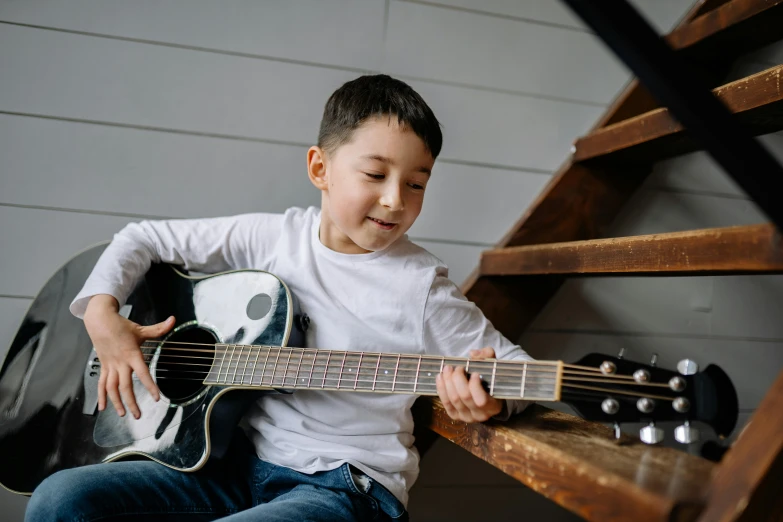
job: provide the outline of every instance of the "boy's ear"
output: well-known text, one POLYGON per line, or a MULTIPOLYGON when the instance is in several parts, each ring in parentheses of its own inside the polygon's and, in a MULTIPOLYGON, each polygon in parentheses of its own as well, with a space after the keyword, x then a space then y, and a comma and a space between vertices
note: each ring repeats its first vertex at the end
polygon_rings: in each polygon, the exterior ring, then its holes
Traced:
POLYGON ((313 185, 320 190, 323 191, 327 190, 328 186, 328 181, 326 171, 326 154, 319 146, 311 146, 307 153, 308 175, 310 180, 313 185))

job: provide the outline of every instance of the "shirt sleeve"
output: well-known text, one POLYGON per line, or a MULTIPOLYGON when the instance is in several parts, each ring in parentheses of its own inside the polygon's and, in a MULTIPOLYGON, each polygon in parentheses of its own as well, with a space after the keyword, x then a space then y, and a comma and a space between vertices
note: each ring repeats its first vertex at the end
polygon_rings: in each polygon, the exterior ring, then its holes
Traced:
POLYGON ((258 260, 270 254, 281 234, 283 215, 256 213, 228 217, 131 222, 117 233, 99 259, 81 290, 70 305, 71 314, 82 319, 90 298, 98 294, 111 294, 122 306, 152 264, 162 262, 181 266, 188 270, 207 273, 213 273, 227 270, 257 267, 258 260))
MULTIPOLYGON (((469 357, 470 350, 477 350, 488 346, 494 348, 497 359, 518 360, 534 360, 520 346, 513 343, 498 332, 477 306, 463 295, 455 284, 442 274, 437 274, 434 279, 424 309, 422 340, 425 352, 429 354, 450 357, 469 357)), ((510 416, 521 412, 531 402, 523 400, 507 400, 503 412, 492 418, 506 421, 510 416)))

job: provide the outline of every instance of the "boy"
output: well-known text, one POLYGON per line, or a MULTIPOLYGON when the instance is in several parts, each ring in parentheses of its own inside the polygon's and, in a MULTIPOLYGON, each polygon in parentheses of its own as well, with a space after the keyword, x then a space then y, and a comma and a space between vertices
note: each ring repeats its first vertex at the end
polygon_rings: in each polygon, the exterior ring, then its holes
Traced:
MULTIPOLYGON (((119 414, 141 415, 131 389, 133 371, 157 401, 160 394, 139 351, 140 342, 166 334, 174 324, 173 318, 153 326, 140 326, 118 315, 118 309, 153 262, 167 262, 205 273, 247 268, 267 270, 287 283, 313 321, 307 333, 307 347, 383 352, 530 359, 520 348, 503 338, 447 278, 447 270, 439 260, 408 240, 406 234, 420 213, 431 170, 443 142, 439 124, 429 107, 410 86, 384 75, 359 77, 337 89, 326 104, 317 145, 307 151, 308 178, 322 193, 321 209, 289 209, 284 215, 254 214, 223 218, 132 223, 116 235, 71 306, 72 313, 82 318, 102 362, 99 386, 99 409, 106 407, 107 396, 119 414)), ((27 520, 84 520, 124 518, 249 521, 406 520, 407 492, 418 475, 418 454, 413 446, 411 406, 416 396, 302 390, 289 395, 269 395, 259 399, 245 416, 250 441, 236 440, 226 466, 208 466, 194 473, 183 473, 150 461, 118 462, 67 470, 53 475, 37 488, 28 507, 27 520)), ((500 401, 486 394, 476 374, 467 379, 464 370, 445 367, 437 380, 437 391, 450 417, 468 422, 507 417, 525 407, 524 401, 500 401)))

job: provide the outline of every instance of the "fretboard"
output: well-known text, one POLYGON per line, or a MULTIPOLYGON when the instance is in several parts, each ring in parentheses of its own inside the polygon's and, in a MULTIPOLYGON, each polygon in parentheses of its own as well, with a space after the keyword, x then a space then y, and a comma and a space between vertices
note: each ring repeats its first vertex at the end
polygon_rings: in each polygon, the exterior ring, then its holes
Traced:
POLYGON ((467 373, 478 373, 490 395, 502 399, 522 399, 542 401, 559 401, 562 361, 532 361, 486 360, 369 352, 353 352, 281 347, 236 345, 216 345, 216 355, 204 384, 265 388, 306 389, 432 395, 437 395, 436 378, 445 366, 464 367, 467 373))

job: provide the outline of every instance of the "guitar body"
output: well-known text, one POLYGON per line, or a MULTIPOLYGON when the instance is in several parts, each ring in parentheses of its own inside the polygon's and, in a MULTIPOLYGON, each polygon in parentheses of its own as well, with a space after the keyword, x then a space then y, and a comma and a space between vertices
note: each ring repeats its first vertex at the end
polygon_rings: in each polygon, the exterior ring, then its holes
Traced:
MULTIPOLYGON (((161 347, 147 349, 152 374, 163 394, 157 403, 134 376, 134 390, 142 415, 138 421, 129 414, 120 418, 109 402, 104 412, 97 411, 97 385, 101 367, 82 321, 72 316, 67 308, 84 284, 106 245, 101 245, 86 250, 69 261, 46 284, 29 309, 0 369, 0 484, 13 492, 30 494, 46 477, 63 469, 132 457, 146 457, 182 471, 195 471, 211 459, 223 456, 236 426, 248 405, 265 391, 236 391, 238 386, 205 386, 197 372, 190 372, 188 366, 165 363, 158 356, 161 347)), ((263 271, 243 270, 202 277, 189 276, 168 265, 154 265, 134 291, 120 313, 142 325, 155 324, 174 314, 177 324, 164 340, 192 344, 194 350, 181 354, 191 359, 198 356, 206 365, 213 364, 214 344, 303 346, 303 330, 297 302, 283 281, 263 271), (204 350, 201 344, 213 345, 204 350)))

